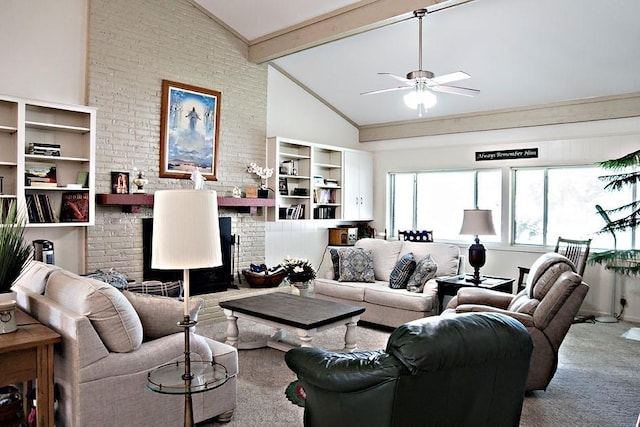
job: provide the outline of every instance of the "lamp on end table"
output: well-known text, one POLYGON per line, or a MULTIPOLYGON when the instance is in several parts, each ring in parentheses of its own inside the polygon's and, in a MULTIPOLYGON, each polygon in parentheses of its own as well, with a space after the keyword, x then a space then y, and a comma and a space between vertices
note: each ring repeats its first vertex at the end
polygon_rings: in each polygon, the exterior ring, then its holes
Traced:
POLYGON ((464 210, 463 222, 460 232, 461 235, 475 235, 475 243, 469 247, 469 263, 474 269, 474 273, 472 278, 466 280, 477 285, 483 281, 480 275, 480 268, 485 264, 486 258, 486 252, 485 248, 480 242, 479 235, 494 235, 496 234, 494 229, 491 210, 477 209, 464 210))
POLYGON ((222 258, 218 217, 217 194, 211 190, 161 190, 154 193, 153 235, 151 267, 156 269, 183 270, 184 296, 184 318, 178 325, 184 328, 185 340, 185 351, 184 374, 182 378, 185 382, 185 426, 193 426, 193 412, 191 396, 191 368, 189 334, 189 328, 198 323, 189 318, 189 269, 214 267, 222 265, 222 258))

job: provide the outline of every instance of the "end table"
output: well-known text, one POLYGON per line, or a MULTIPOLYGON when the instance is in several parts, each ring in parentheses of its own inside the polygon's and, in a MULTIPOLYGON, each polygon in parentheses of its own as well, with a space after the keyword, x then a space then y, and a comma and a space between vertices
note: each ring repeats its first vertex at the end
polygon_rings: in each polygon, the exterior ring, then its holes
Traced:
POLYGON ((472 282, 467 281, 467 276, 462 275, 446 277, 436 279, 438 286, 437 292, 439 305, 439 313, 443 312, 444 295, 455 296, 460 288, 467 287, 476 287, 486 289, 494 290, 507 293, 512 293, 512 289, 514 281, 514 278, 504 278, 500 277, 483 275, 483 281, 477 285, 472 282))

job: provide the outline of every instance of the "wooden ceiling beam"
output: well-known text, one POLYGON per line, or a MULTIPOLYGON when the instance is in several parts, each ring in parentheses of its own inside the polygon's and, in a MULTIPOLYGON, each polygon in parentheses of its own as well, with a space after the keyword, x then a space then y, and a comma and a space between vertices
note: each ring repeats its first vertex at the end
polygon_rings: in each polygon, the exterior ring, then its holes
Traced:
POLYGON ((343 38, 402 21, 413 17, 413 10, 430 7, 446 0, 364 0, 349 6, 345 7, 280 31, 272 33, 249 42, 249 61, 256 63, 262 63, 343 38))

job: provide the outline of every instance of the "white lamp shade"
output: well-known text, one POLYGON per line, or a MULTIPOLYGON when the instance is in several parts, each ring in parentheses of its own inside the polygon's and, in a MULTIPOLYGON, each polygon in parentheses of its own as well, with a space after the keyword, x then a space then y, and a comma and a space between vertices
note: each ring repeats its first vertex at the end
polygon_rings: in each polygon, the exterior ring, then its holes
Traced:
POLYGON ((217 193, 212 190, 163 190, 154 192, 153 235, 151 267, 157 269, 189 269, 214 267, 222 265, 222 258, 218 217, 217 193))
POLYGON ((496 235, 495 230, 493 225, 492 214, 491 210, 477 209, 471 209, 467 210, 464 210, 463 223, 459 234, 466 235, 496 235))

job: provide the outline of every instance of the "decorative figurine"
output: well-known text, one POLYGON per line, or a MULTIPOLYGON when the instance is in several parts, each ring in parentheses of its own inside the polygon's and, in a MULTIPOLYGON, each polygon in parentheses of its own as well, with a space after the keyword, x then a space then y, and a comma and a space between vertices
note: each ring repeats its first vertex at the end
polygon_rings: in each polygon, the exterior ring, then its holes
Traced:
POLYGON ((193 181, 194 185, 194 189, 199 190, 204 188, 205 177, 204 179, 204 177, 199 170, 200 169, 196 167, 196 168, 192 173, 190 178, 192 182, 193 181))
POLYGON ((233 190, 232 196, 235 198, 241 198, 242 196, 242 192, 240 188, 241 187, 235 186, 233 190))
POLYGON ((145 178, 144 173, 143 171, 139 170, 137 173, 136 177, 134 178, 133 182, 137 187, 137 189, 133 192, 138 194, 142 194, 146 193, 144 186, 148 183, 148 179, 145 178))

